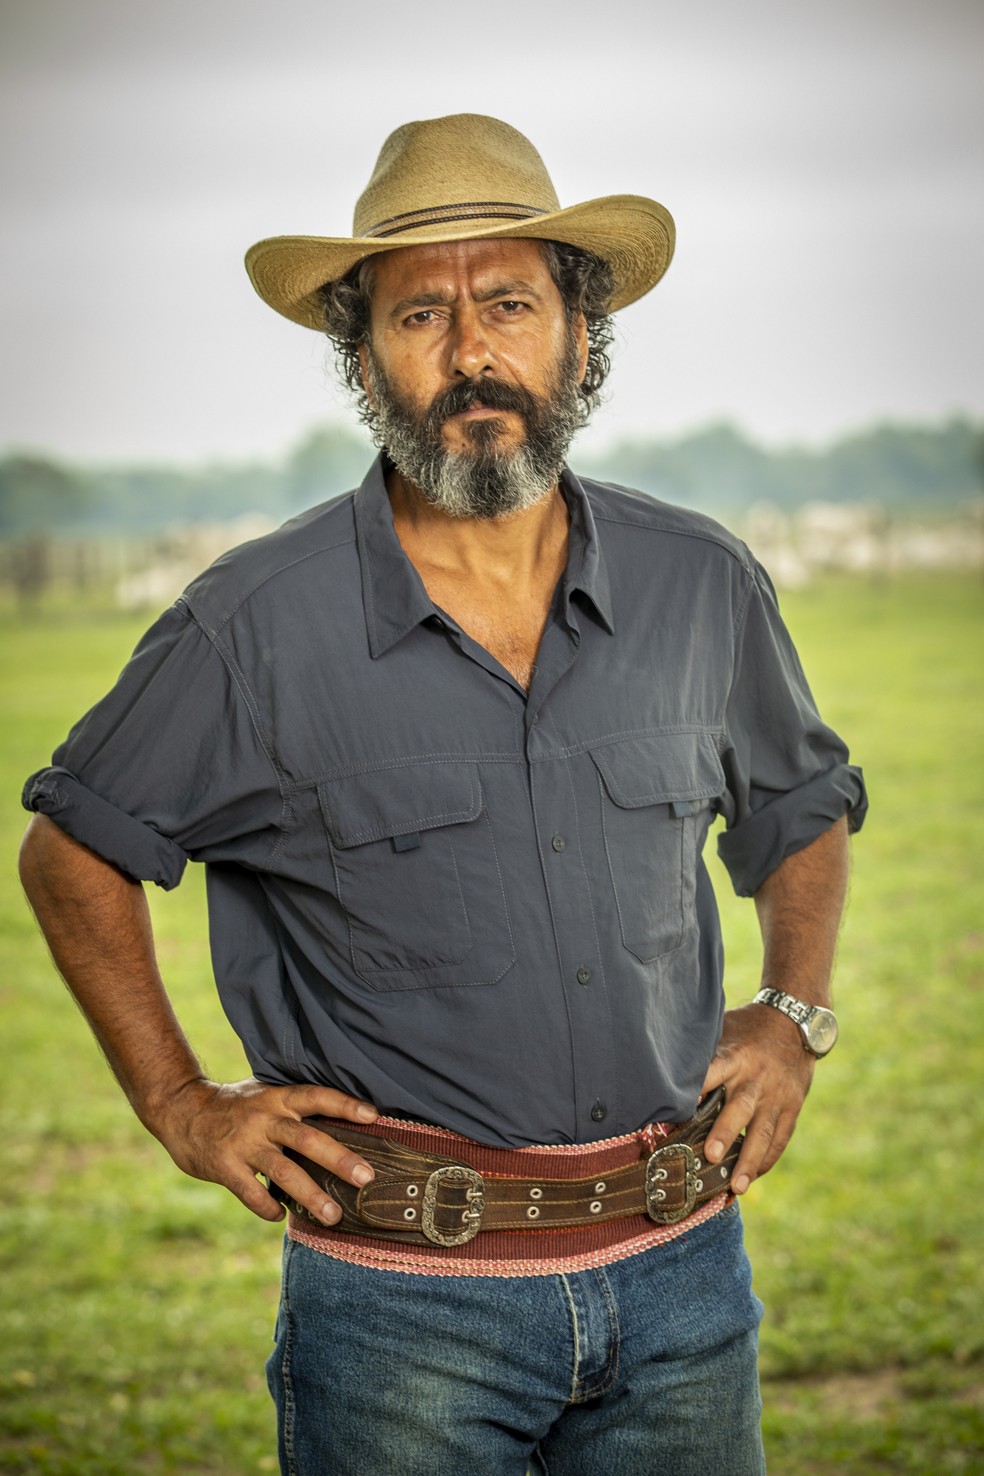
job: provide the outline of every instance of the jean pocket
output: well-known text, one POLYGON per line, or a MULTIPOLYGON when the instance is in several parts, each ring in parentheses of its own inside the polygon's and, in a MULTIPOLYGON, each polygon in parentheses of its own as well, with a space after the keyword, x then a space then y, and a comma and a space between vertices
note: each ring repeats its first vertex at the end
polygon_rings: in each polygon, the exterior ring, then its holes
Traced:
POLYGON ((645 964, 678 949, 696 925, 696 877, 698 861, 712 817, 715 799, 724 792, 725 782, 713 735, 702 731, 646 734, 591 750, 591 757, 598 771, 601 814, 608 864, 624 946, 645 964))
POLYGON ((338 899, 346 915, 354 968, 367 985, 378 991, 485 984, 499 980, 515 958, 495 840, 476 765, 465 763, 409 763, 395 767, 329 780, 319 785, 319 798, 330 849, 338 899))

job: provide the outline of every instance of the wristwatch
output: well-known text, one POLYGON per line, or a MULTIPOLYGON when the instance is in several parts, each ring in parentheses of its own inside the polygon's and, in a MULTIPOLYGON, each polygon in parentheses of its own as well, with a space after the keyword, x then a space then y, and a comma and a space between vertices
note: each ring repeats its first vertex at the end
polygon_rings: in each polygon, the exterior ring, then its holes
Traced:
POLYGON ((769 1005, 783 1013, 797 1025, 802 1033, 804 1048, 819 1059, 829 1053, 838 1038, 838 1026, 836 1018, 832 1011, 824 1007, 810 1005, 785 992, 772 988, 762 988, 755 997, 753 1003, 769 1005))

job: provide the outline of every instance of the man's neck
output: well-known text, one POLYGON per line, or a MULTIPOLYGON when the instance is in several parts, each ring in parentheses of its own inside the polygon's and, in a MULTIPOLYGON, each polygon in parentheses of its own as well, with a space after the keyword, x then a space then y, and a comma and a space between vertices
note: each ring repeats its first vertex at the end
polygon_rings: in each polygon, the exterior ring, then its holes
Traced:
POLYGON ((557 484, 531 507, 497 519, 453 517, 427 500, 415 485, 394 469, 385 477, 397 535, 404 550, 427 584, 429 575, 468 583, 474 588, 510 587, 519 592, 548 583, 551 593, 566 563, 569 519, 567 506, 557 484))
POLYGON ((508 670, 526 691, 530 686, 553 595, 567 562, 569 515, 558 485, 532 507, 504 518, 492 520, 455 518, 430 504, 413 485, 395 471, 386 477, 397 535, 406 554, 418 572, 431 599, 508 670))

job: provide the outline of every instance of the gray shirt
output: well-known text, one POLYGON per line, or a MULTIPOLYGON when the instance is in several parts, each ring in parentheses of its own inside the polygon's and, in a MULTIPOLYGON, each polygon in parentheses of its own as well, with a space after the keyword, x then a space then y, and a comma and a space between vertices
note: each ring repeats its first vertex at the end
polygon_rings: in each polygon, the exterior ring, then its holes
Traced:
POLYGON ((714 816, 725 818, 718 847, 737 891, 750 896, 777 865, 846 813, 856 829, 865 813, 864 786, 840 739, 820 720, 766 576, 740 542, 706 517, 565 473, 562 487, 571 515, 568 565, 554 598, 529 693, 432 601, 397 540, 379 460, 360 488, 219 559, 149 630, 110 694, 85 716, 25 791, 25 802, 131 876, 176 886, 187 857, 206 862, 212 957, 221 1000, 260 1079, 330 1083, 371 1100, 384 1112, 430 1121, 494 1145, 590 1141, 691 1114, 721 1027, 723 958, 716 905, 700 852, 714 816))

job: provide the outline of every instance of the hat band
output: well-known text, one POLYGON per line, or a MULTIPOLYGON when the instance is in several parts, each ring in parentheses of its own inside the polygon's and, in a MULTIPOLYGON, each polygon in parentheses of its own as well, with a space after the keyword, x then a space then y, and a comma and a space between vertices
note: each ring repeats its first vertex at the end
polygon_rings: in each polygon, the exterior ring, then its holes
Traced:
POLYGON ((518 220, 545 215, 551 212, 539 208, 507 202, 464 202, 432 207, 387 218, 362 233, 362 238, 377 238, 390 236, 426 225, 440 225, 472 219, 495 219, 518 220))

